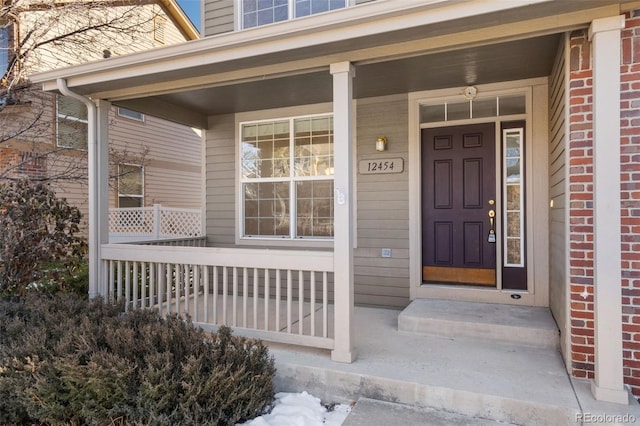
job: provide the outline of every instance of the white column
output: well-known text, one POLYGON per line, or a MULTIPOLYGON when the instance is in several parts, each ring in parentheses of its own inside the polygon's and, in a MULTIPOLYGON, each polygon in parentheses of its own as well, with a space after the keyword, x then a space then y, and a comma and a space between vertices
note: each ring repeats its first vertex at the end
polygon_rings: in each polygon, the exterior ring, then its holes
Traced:
POLYGON ((334 274, 335 344, 331 360, 350 363, 354 361, 356 356, 354 345, 354 283, 353 250, 354 246, 353 235, 353 198, 352 194, 353 184, 352 155, 353 133, 352 124, 353 78, 356 72, 350 62, 342 62, 330 65, 330 71, 333 76, 334 158, 334 186, 335 190, 334 215, 334 274))
POLYGON ((109 114, 111 103, 99 99, 96 103, 97 109, 94 141, 89 146, 89 225, 90 229, 89 238, 90 271, 89 296, 94 297, 100 295, 106 295, 107 270, 101 259, 101 245, 108 243, 108 193, 109 165, 108 154, 109 134, 108 130, 109 124, 109 114))
POLYGON ((594 312, 595 342, 595 377, 591 387, 594 397, 598 400, 624 404, 628 404, 628 396, 623 384, 622 337, 621 271, 620 166, 620 100, 621 30, 624 26, 624 15, 593 20, 588 34, 592 42, 593 92, 593 163, 594 187, 593 191, 594 227, 594 312))

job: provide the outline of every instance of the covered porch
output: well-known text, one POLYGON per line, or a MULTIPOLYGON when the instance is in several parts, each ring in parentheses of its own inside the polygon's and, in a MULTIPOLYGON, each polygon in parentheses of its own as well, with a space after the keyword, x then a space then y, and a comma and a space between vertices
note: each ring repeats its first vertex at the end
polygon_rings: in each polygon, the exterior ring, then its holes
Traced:
MULTIPOLYGON (((556 309, 554 313, 562 331, 562 355, 570 354, 569 279, 562 269, 555 292, 549 285, 549 252, 549 199, 555 197, 549 187, 548 169, 554 160, 548 150, 550 104, 561 101, 568 88, 559 83, 550 96, 547 83, 557 64, 558 75, 564 74, 566 35, 596 23, 596 32, 620 31, 609 25, 620 12, 617 2, 498 2, 473 1, 465 2, 373 2, 337 12, 254 29, 208 37, 195 42, 34 76, 46 89, 83 100, 89 109, 90 213, 90 294, 123 299, 128 309, 155 307, 166 313, 190 314, 196 324, 211 329, 224 324, 234 327, 238 333, 296 347, 297 357, 287 348, 272 346, 284 371, 304 363, 310 375, 305 387, 331 376, 352 377, 349 396, 362 380, 361 365, 386 353, 373 369, 406 358, 403 378, 385 377, 389 399, 452 409, 462 394, 476 401, 473 415, 490 416, 492 404, 504 404, 523 378, 516 373, 537 357, 549 364, 532 364, 530 381, 539 385, 541 404, 552 407, 539 422, 570 418, 575 408, 561 355, 555 347, 540 353, 504 347, 502 355, 487 346, 478 362, 460 358, 446 364, 447 354, 419 357, 447 341, 447 337, 408 339, 392 327, 399 311, 356 308, 356 304, 406 307, 412 300, 426 298, 472 300, 556 309), (530 218, 527 237, 528 284, 514 292, 499 282, 489 290, 471 286, 425 284, 422 279, 421 156, 422 105, 470 96, 458 104, 468 105, 462 124, 479 124, 489 116, 472 116, 474 89, 490 94, 493 100, 516 91, 524 100, 525 109, 501 117, 490 105, 491 122, 498 131, 504 119, 526 122, 526 138, 534 149, 527 167, 526 212, 530 218), (108 244, 106 171, 108 122, 106 113, 111 103, 206 130, 203 152, 206 210, 205 238, 193 247, 108 244), (322 114, 332 116, 332 191, 325 198, 331 202, 332 235, 328 238, 297 238, 292 218, 286 238, 256 238, 245 231, 240 147, 242 123, 293 117, 301 112, 307 116, 322 114), (399 174, 361 176, 359 160, 376 160, 374 142, 380 134, 388 135, 390 159, 404 160, 399 174), (462 372, 487 385, 486 393, 500 399, 479 397, 481 389, 461 378, 462 388, 434 399, 426 395, 445 386, 446 378, 435 371, 462 372), (508 371, 495 389, 489 385, 499 372, 485 367, 503 356, 514 358, 500 363, 508 371), (561 388, 556 397, 570 408, 560 408, 543 392, 561 388), (554 371, 547 383, 535 383, 535 371, 554 371), (318 356, 355 365, 327 367, 318 356), (428 371, 416 386, 411 371, 428 371), (457 363, 467 363, 474 373, 457 363), (426 346, 413 347, 415 340, 426 346)), ((622 383, 620 342, 606 334, 608 327, 621 326, 601 319, 595 322, 600 334, 596 391, 599 398, 620 401, 627 398, 622 383)), ((592 295, 608 313, 620 311, 620 297, 614 297, 617 280, 603 281, 592 295)), ((472 354, 476 347, 472 340, 455 338, 454 354, 472 354)), ((618 37, 600 44, 600 53, 619 42, 618 37)), ((515 422, 525 421, 510 413, 500 418, 515 422)), ((557 127, 563 127, 563 110, 559 109, 557 127)), ((563 156, 557 166, 562 172, 568 163, 563 156)), ((283 375, 283 387, 295 385, 283 375)), ((363 393, 375 395, 375 386, 363 393)))

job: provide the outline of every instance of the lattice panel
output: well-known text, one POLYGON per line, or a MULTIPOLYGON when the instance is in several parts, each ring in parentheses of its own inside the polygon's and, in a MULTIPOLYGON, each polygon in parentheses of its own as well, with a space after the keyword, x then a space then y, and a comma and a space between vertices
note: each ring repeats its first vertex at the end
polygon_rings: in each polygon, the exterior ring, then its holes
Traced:
POLYGON ((153 208, 123 208, 121 209, 110 209, 109 216, 109 231, 113 233, 151 234, 153 233, 153 208))
POLYGON ((198 210, 170 209, 166 208, 161 210, 160 215, 160 234, 164 237, 170 236, 175 237, 195 237, 201 235, 201 212, 198 210))

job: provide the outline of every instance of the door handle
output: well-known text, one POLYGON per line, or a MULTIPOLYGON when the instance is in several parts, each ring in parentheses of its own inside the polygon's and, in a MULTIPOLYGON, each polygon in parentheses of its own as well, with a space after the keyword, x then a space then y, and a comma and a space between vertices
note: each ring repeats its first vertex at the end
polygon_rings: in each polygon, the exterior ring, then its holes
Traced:
MULTIPOLYGON (((496 241, 496 237, 494 225, 495 223, 495 216, 496 214, 494 209, 490 209, 488 213, 489 220, 490 226, 489 234, 487 240, 490 243, 495 243, 496 241)), ((490 206, 494 204, 494 200, 490 200, 489 202, 490 206)))

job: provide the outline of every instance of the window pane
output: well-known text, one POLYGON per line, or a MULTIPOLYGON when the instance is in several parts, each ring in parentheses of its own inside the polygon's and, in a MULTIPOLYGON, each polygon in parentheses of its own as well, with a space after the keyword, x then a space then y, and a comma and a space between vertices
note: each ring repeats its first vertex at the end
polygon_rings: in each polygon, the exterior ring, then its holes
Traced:
POLYGON ((143 193, 142 167, 134 165, 119 164, 118 185, 118 193, 124 195, 137 195, 141 196, 143 193))
POLYGON ((493 117, 497 116, 497 103, 495 97, 494 98, 482 99, 474 99, 472 102, 472 112, 473 118, 493 117))
POLYGON ((507 239, 507 264, 516 266, 520 266, 522 261, 521 248, 521 243, 520 239, 507 239))
POLYGON ((295 163, 294 170, 295 176, 326 176, 333 175, 333 123, 331 118, 324 117, 295 120, 295 163))
POLYGON ((244 125, 242 129, 242 138, 243 138, 241 150, 242 166, 242 174, 243 178, 253 178, 280 177, 289 176, 289 125, 288 121, 282 121, 252 125, 244 125))
POLYGON ((333 236, 333 180, 327 180, 325 181, 311 181, 297 182, 296 187, 297 218, 296 223, 296 237, 329 237, 333 236))
POLYGON ((421 123, 425 123, 445 121, 445 107, 444 103, 439 105, 421 105, 420 108, 421 123))
POLYGON ((142 204, 143 198, 141 197, 132 197, 120 196, 118 199, 118 207, 123 208, 130 208, 143 207, 143 202, 142 204))
POLYGON ((313 14, 325 12, 338 9, 345 7, 345 0, 296 0, 295 5, 295 16, 298 17, 307 16, 313 14))
POLYGON ((268 182, 266 183, 248 183, 243 185, 245 218, 244 221, 244 236, 289 236, 289 184, 285 182, 268 182))
POLYGON ((469 119, 470 117, 470 101, 463 101, 465 102, 457 103, 447 104, 447 121, 469 119))
POLYGON ((4 74, 8 67, 9 59, 9 27, 0 27, 0 76, 4 75, 4 74))
POLYGON ((526 99, 525 95, 512 95, 510 96, 503 96, 499 97, 499 111, 501 116, 507 115, 520 114, 524 114, 526 111, 526 99))
POLYGON ((73 117, 79 120, 87 121, 87 109, 85 105, 81 102, 72 98, 63 96, 58 96, 58 116, 62 117, 69 118, 73 117))
POLYGON ((86 149, 87 145, 88 127, 87 123, 58 118, 57 127, 57 145, 60 147, 78 149, 86 149))

